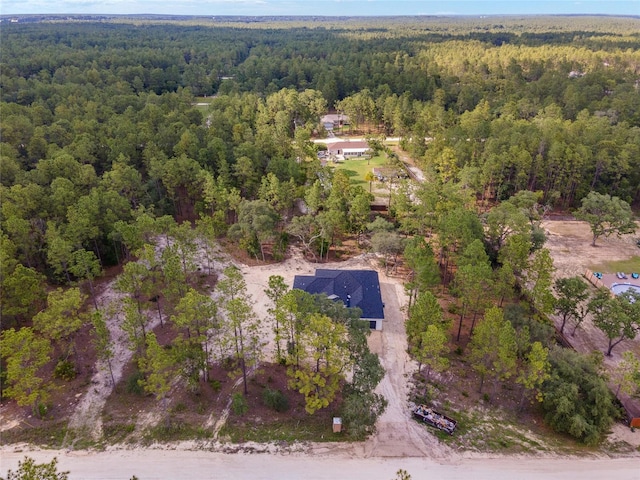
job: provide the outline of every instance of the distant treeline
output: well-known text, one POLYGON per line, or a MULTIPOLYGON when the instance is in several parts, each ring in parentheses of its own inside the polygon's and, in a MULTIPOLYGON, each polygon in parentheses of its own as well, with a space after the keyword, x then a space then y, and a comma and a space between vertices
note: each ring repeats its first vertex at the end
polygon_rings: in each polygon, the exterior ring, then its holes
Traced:
MULTIPOLYGON (((437 28, 420 28, 413 22, 404 31, 398 23, 388 26, 346 23, 332 29, 314 22, 310 23, 314 28, 276 28, 261 24, 263 28, 190 26, 171 24, 152 24, 147 21, 136 25, 109 23, 65 23, 5 24, 2 33, 4 75, 28 80, 47 71, 52 78, 58 70, 73 67, 85 72, 91 67, 105 72, 104 82, 125 81, 137 90, 153 91, 158 94, 183 86, 191 88, 194 95, 210 95, 218 92, 221 77, 235 78, 223 91, 236 90, 266 94, 285 88, 312 88, 322 91, 329 104, 366 88, 374 91, 388 86, 392 92, 400 95, 408 91, 415 99, 430 100, 436 87, 450 87, 449 83, 466 85, 465 78, 450 78, 447 62, 425 65, 423 58, 429 53, 433 44, 451 45, 453 54, 462 57, 456 49, 459 42, 474 41, 501 57, 502 67, 510 63, 510 52, 495 51, 495 47, 509 44, 524 50, 515 61, 526 71, 532 71, 529 81, 538 81, 536 71, 556 66, 563 74, 575 69, 595 68, 595 60, 604 60, 613 69, 623 68, 637 74, 637 59, 628 58, 629 54, 640 49, 639 34, 608 33, 591 30, 561 31, 510 31, 503 25, 493 25, 487 30, 476 28, 464 33, 457 29, 437 28), (549 65, 549 56, 533 47, 571 46, 553 58, 553 65, 549 65), (423 75, 433 80, 429 83, 419 82, 423 75)), ((509 78, 514 72, 496 70, 486 59, 471 56, 466 59, 470 67, 484 65, 488 84, 509 78)), ((23 103, 30 98, 16 99, 15 88, 23 89, 23 85, 15 85, 5 79, 3 83, 3 99, 23 103)))

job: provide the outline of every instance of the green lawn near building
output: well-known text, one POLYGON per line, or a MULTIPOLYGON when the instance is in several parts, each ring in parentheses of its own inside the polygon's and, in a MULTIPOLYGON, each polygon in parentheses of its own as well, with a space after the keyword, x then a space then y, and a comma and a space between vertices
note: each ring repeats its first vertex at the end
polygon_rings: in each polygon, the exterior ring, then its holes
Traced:
POLYGON ((608 273, 621 272, 631 273, 632 272, 640 272, 640 256, 636 256, 626 260, 610 261, 604 262, 591 266, 592 271, 599 271, 608 273))
POLYGON ((369 184, 365 179, 368 172, 372 172, 373 167, 385 167, 390 166, 386 155, 379 155, 369 159, 365 158, 360 158, 348 159, 335 163, 329 162, 329 165, 339 169, 345 170, 349 175, 354 184, 369 184))
POLYGON ((203 113, 207 113, 209 110, 209 106, 212 101, 213 101, 214 97, 210 96, 211 97, 196 97, 196 101, 194 105, 195 108, 199 110, 203 113))

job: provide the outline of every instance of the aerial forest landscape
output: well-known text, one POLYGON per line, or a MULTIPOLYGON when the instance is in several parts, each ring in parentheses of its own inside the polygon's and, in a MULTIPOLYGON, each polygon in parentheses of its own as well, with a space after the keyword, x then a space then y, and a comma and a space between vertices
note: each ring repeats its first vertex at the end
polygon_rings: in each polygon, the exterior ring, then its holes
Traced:
POLYGON ((636 16, 286 17, 123 15, 4 15, 0 15, 0 479, 275 478, 467 479, 472 478, 638 478, 640 431, 640 18, 636 16))

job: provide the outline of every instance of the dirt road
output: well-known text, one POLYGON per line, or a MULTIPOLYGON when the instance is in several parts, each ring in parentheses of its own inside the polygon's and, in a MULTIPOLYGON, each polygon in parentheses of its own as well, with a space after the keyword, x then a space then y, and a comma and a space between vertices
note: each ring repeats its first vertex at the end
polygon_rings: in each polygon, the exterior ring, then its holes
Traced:
MULTIPOLYGON (((292 455, 228 454, 203 451, 167 450, 141 450, 137 449, 100 452, 72 452, 36 451, 28 454, 39 462, 49 461, 57 455, 60 469, 70 471, 70 480, 126 480, 135 475, 141 480, 164 479, 178 480, 183 479, 195 480, 208 479, 224 480, 297 479, 342 479, 393 480, 398 469, 405 469, 415 480, 426 479, 467 480, 537 480, 541 478, 548 480, 561 479, 600 480, 604 479, 635 480, 640 479, 640 470, 635 459, 563 459, 557 458, 543 459, 520 458, 466 459, 452 463, 441 463, 425 458, 349 458, 345 456, 290 454, 292 455)), ((6 452, 2 453, 1 475, 9 468, 14 469, 25 453, 6 452)))

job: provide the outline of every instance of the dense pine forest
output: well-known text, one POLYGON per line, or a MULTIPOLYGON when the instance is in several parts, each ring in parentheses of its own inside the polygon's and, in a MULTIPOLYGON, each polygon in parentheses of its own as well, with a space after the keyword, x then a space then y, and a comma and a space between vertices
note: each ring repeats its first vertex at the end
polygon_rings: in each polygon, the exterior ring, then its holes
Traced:
MULTIPOLYGON (((258 262, 282 260, 290 243, 297 242, 310 260, 321 261, 343 240, 369 234, 371 249, 390 261, 401 255, 411 273, 408 337, 415 356, 430 361, 422 347, 427 324, 442 323, 431 292, 439 284, 452 295, 458 341, 464 316, 503 329, 502 301, 526 298, 530 311, 517 313, 514 304, 504 315, 525 322, 554 312, 551 271, 539 222, 543 211, 575 212, 596 194, 616 196, 626 209, 640 206, 640 22, 637 18, 555 17, 316 19, 97 18, 92 20, 26 17, 12 24, 3 19, 0 30, 0 280, 2 288, 3 395, 44 415, 51 381, 38 373, 52 363, 57 383, 76 375, 75 338, 94 338, 94 355, 109 360, 109 337, 103 319, 111 314, 97 305, 94 289, 106 269, 119 266, 116 288, 123 296, 122 321, 139 364, 139 383, 160 400, 165 396, 169 363, 143 313, 157 307, 158 317, 174 324, 173 349, 189 386, 208 380, 211 364, 222 360, 207 350, 211 330, 222 329, 214 312, 201 324, 192 312, 216 308, 202 294, 202 286, 190 274, 203 238, 234 243, 258 262), (390 194, 385 220, 372 221, 370 190, 320 162, 315 138, 327 136, 319 117, 330 112, 346 113, 352 121, 342 132, 366 137, 373 149, 397 160, 399 154, 423 171, 428 181, 419 185, 399 182, 390 194), (384 137, 399 138, 395 151, 384 145, 384 137), (20 385, 19 376, 30 377, 29 385, 20 385)), ((247 322, 242 281, 229 269, 221 285, 219 307, 238 322, 247 322)), ((323 323, 331 307, 308 307, 317 336, 333 328, 367 359, 361 334, 344 318, 340 328, 323 323)), ((512 363, 527 364, 551 336, 530 323, 531 343, 519 346, 512 363)), ((596 441, 615 413, 608 405, 599 424, 557 428, 589 442, 596 441)), ((280 364, 292 366, 291 347, 301 341, 277 331, 280 364)), ((307 411, 325 407, 336 396, 338 372, 325 372, 334 389, 326 398, 307 399, 307 411)), ((352 383, 346 391, 369 398, 372 410, 381 411, 383 402, 371 393, 377 381, 365 389, 352 383)), ((251 354, 237 349, 234 354, 246 386, 251 354)), ((276 311, 286 288, 272 289, 276 311)), ((567 354, 555 352, 555 366, 568 362, 567 354)), ((306 374, 296 361, 299 391, 306 374)), ((537 389, 548 377, 531 381, 526 391, 537 389)), ((481 352, 475 363, 491 362, 481 352)), ((361 432, 369 434, 374 417, 361 432)))
POLYGON ((403 145, 420 164, 435 171, 441 179, 463 181, 479 195, 502 201, 520 190, 542 191, 545 205, 573 209, 590 190, 615 194, 630 203, 640 200, 639 136, 640 106, 638 76, 640 57, 635 19, 616 19, 617 31, 562 31, 552 22, 548 31, 519 32, 490 23, 465 34, 437 23, 437 31, 414 21, 408 29, 353 22, 331 27, 251 28, 141 24, 85 23, 4 24, 2 30, 2 141, 3 229, 15 241, 31 233, 34 242, 18 242, 24 264, 45 268, 47 221, 59 231, 75 229, 67 211, 87 201, 92 203, 94 232, 76 233, 75 244, 96 240, 92 248, 103 257, 113 258, 112 243, 107 240, 117 220, 130 221, 133 209, 153 205, 159 213, 176 214, 178 197, 195 205, 206 201, 202 185, 193 179, 208 175, 254 199, 261 179, 269 171, 300 186, 315 172, 302 172, 316 167, 294 163, 305 143, 317 127, 317 116, 340 103, 357 120, 403 138, 403 145), (207 121, 193 106, 194 96, 215 95, 207 121))

